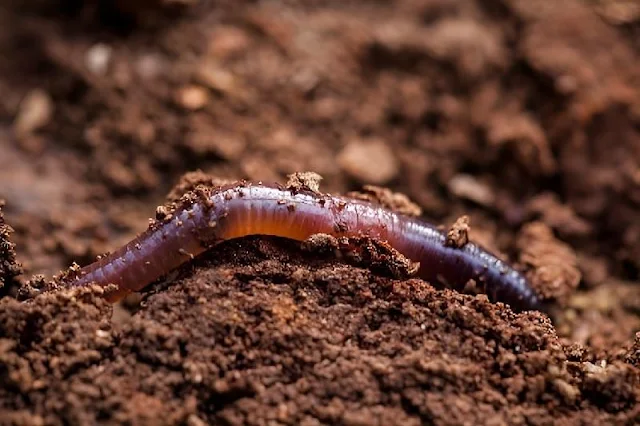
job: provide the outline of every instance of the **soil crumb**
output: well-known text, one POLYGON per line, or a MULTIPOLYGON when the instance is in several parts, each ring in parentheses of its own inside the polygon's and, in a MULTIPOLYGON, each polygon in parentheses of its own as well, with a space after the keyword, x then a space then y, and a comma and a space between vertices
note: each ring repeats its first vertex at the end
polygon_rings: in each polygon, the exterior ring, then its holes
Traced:
POLYGON ((3 209, 5 202, 0 199, 0 297, 8 293, 6 293, 13 283, 15 278, 23 272, 20 266, 16 261, 15 245, 11 242, 10 237, 12 230, 5 222, 2 209, 3 209))
POLYGON ((285 185, 286 188, 292 191, 296 192, 305 191, 309 191, 313 193, 320 194, 320 183, 323 178, 318 174, 314 172, 298 172, 293 174, 288 175, 288 179, 285 185))
POLYGON ((167 202, 172 203, 177 203, 186 194, 195 191, 198 186, 213 188, 233 183, 234 179, 227 179, 205 173, 201 171, 196 171, 194 172, 187 173, 181 177, 177 184, 173 186, 173 187, 167 196, 167 202))
POLYGON ((450 247, 461 248, 465 246, 469 241, 469 232, 471 231, 470 222, 470 218, 465 215, 458 218, 447 232, 445 244, 450 247))

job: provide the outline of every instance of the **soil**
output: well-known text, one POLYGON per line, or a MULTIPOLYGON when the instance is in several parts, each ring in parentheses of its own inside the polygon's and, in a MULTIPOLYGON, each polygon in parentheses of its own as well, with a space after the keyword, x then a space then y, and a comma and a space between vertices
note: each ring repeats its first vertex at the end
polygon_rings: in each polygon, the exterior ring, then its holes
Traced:
POLYGON ((84 424, 354 424, 638 424, 640 415, 640 143, 640 11, 634 2, 611 0, 572 0, 564 2, 409 0, 391 2, 147 0, 142 1, 10 0, 0 4, 0 242, 0 424, 41 425, 84 424), (309 170, 322 176, 320 191, 351 194, 442 225, 454 246, 471 239, 504 256, 526 273, 535 289, 554 307, 551 317, 539 312, 514 313, 506 305, 489 303, 485 296, 438 290, 401 272, 412 268, 394 257, 393 249, 369 240, 354 243, 379 255, 355 259, 320 247, 328 241, 301 243, 257 236, 225 242, 119 305, 106 304, 98 287, 41 292, 52 275, 116 248, 143 230, 159 204, 175 199, 197 184, 243 179, 285 182, 287 174, 309 170))

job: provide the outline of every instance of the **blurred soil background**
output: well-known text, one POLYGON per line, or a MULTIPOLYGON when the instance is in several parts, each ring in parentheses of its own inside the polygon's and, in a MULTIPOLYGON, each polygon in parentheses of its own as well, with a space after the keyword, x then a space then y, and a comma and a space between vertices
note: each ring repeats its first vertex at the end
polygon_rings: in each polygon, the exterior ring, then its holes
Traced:
POLYGON ((166 0, 6 0, 0 6, 0 234, 0 424, 226 424, 633 424, 640 421, 640 142, 640 2, 629 0, 489 0, 306 1, 166 0), (323 175, 322 191, 344 193, 375 184, 405 194, 420 207, 426 220, 447 226, 466 213, 471 219, 471 237, 523 269, 537 290, 559 307, 553 321, 537 312, 514 315, 506 306, 489 304, 484 297, 436 291, 420 280, 394 278, 278 239, 253 237, 222 244, 138 298, 112 309, 94 288, 40 295, 29 281, 35 273, 50 277, 75 262, 84 265, 139 233, 173 187, 212 177, 284 182, 288 173, 310 170, 323 175))

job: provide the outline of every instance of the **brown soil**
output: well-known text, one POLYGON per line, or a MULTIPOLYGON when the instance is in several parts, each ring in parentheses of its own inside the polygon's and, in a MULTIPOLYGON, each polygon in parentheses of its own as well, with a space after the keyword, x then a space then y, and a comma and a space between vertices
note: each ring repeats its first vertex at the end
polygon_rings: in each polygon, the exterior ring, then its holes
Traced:
POLYGON ((139 0, 135 1, 15 0, 0 4, 0 198, 6 201, 0 216, 0 424, 421 424, 633 424, 640 421, 640 155, 640 11, 633 1, 575 0, 561 2, 410 0, 391 2, 139 0), (86 264, 140 232, 156 207, 200 183, 242 178, 284 182, 288 173, 313 170, 323 177, 320 190, 352 194, 443 225, 455 246, 470 238, 505 256, 524 270, 537 290, 555 305, 552 320, 537 311, 516 315, 505 306, 489 304, 485 297, 442 291, 397 272, 412 266, 397 261, 387 247, 371 245, 380 255, 355 260, 311 244, 256 237, 224 243, 140 294, 112 307, 101 299, 99 287, 41 293, 45 279, 74 263, 86 264))

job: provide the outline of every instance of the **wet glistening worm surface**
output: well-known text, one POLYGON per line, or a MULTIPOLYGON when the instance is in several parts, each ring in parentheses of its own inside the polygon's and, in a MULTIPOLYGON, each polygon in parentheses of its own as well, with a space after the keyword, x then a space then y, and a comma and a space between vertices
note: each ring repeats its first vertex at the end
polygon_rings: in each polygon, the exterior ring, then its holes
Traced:
POLYGON ((150 226, 147 230, 116 251, 81 269, 65 283, 76 287, 93 283, 103 286, 115 284, 119 289, 106 297, 111 301, 117 301, 128 293, 137 291, 221 241, 252 235, 271 235, 303 241, 315 234, 326 234, 338 237, 369 237, 386 242, 403 255, 420 265, 417 276, 431 283, 440 283, 460 291, 472 280, 485 289, 490 301, 507 303, 516 311, 540 309, 540 300, 523 275, 495 256, 479 246, 470 242, 459 248, 446 245, 446 236, 433 226, 417 218, 402 215, 365 201, 304 191, 299 192, 279 187, 259 184, 243 184, 199 190, 194 202, 186 204, 150 226))

